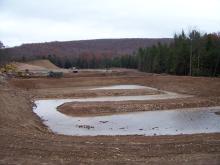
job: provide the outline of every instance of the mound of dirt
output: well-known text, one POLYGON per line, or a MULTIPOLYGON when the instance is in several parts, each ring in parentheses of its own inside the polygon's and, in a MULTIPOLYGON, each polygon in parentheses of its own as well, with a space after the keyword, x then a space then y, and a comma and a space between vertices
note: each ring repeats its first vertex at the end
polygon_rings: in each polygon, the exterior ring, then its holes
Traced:
POLYGON ((28 62, 28 64, 37 66, 42 67, 48 69, 59 69, 59 67, 58 67, 52 63, 48 60, 36 60, 28 62))
POLYGON ((17 70, 19 71, 23 71, 27 69, 30 70, 47 70, 47 68, 40 66, 33 65, 24 63, 16 62, 14 62, 13 65, 16 66, 17 70))
MULTIPOLYGON (((89 103, 81 102, 71 102, 65 103, 57 107, 58 111, 64 114, 71 116, 97 116, 108 115, 125 113, 132 112, 152 111, 161 110, 165 110, 183 108, 196 108, 201 107, 218 106, 220 101, 220 98, 211 97, 205 98, 200 97, 196 98, 192 97, 191 98, 173 99, 162 100, 140 101, 134 101, 112 102, 87 102, 89 103)), ((215 115, 220 115, 220 112, 216 112, 215 115)))

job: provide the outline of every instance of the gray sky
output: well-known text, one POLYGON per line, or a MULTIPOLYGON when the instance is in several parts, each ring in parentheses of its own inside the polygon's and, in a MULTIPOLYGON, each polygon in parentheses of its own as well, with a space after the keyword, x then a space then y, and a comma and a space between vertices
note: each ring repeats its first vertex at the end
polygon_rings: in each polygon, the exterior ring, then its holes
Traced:
POLYGON ((216 32, 220 31, 220 0, 136 0, 0 0, 0 39, 5 45, 12 46, 19 45, 23 43, 75 40, 105 38, 143 38, 172 37, 175 32, 179 32, 182 29, 188 30, 195 27, 204 32, 216 32))

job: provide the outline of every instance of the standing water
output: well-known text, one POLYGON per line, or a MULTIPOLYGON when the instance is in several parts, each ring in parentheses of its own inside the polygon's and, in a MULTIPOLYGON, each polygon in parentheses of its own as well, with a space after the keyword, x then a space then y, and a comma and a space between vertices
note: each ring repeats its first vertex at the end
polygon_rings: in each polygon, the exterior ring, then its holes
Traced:
POLYGON ((59 134, 83 136, 88 135, 94 136, 99 135, 144 135, 148 136, 153 135, 167 135, 188 134, 205 133, 209 133, 220 132, 220 116, 215 113, 220 111, 220 107, 202 108, 183 109, 171 110, 155 111, 139 112, 113 115, 92 117, 74 117, 65 115, 56 110, 56 107, 69 101, 65 100, 39 100, 35 102, 37 107, 34 110, 35 113, 43 119, 45 125, 46 125, 54 132, 59 134))
MULTIPOLYGON (((141 100, 156 100, 191 97, 187 95, 182 95, 166 91, 162 94, 141 96, 117 96, 103 97, 79 99, 63 99, 41 100, 35 101, 36 107, 34 111, 53 132, 64 135, 83 136, 110 135, 143 135, 147 136, 156 135, 170 135, 185 134, 208 133, 220 132, 220 115, 218 115, 220 107, 200 108, 183 109, 169 110, 157 111, 137 112, 131 113, 110 115, 106 116, 86 117, 76 117, 68 116, 57 111, 57 107, 68 102, 89 102, 118 101, 141 100)), ((121 89, 139 89, 144 87, 136 86, 130 86, 118 86, 97 88, 93 88, 92 90, 121 89)))

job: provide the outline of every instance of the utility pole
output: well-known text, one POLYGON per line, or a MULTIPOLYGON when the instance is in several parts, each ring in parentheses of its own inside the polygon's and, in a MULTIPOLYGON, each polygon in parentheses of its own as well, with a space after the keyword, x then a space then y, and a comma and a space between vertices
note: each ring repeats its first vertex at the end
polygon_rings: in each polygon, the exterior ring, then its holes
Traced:
POLYGON ((189 75, 192 76, 192 38, 189 40, 191 41, 190 48, 190 68, 189 75))

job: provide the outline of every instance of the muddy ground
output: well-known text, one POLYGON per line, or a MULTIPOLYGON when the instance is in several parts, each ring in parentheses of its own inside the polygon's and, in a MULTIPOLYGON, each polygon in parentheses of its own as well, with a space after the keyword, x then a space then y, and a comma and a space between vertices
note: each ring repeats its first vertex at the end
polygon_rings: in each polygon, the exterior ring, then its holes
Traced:
MULTIPOLYGON (((115 109, 121 109, 125 104, 127 109, 140 110, 134 107, 150 107, 143 110, 167 109, 173 102, 172 108, 202 106, 211 106, 220 105, 219 99, 220 95, 220 78, 187 77, 160 75, 145 74, 133 72, 122 72, 124 73, 110 74, 97 73, 66 75, 66 78, 57 79, 41 78, 19 79, 11 79, 10 81, 0 85, 0 164, 83 164, 180 164, 220 164, 220 134, 205 134, 189 135, 167 136, 155 136, 151 137, 139 136, 108 136, 86 137, 80 137, 57 135, 49 131, 42 123, 39 117, 33 113, 32 108, 34 99, 41 98, 71 98, 88 97, 88 93, 81 89, 86 88, 93 86, 103 86, 117 84, 137 84, 144 85, 178 93, 194 95, 194 98, 181 99, 170 101, 165 100, 157 102, 140 101, 140 102, 115 103, 115 109)), ((118 95, 114 92, 105 94, 94 91, 89 93, 89 97, 93 96, 108 95, 118 95)), ((85 104, 85 108, 88 112, 88 107, 92 106, 96 109, 95 105, 89 104, 85 104)), ((80 102, 77 106, 80 111, 80 102)), ((130 94, 125 91, 124 95, 130 94)))

